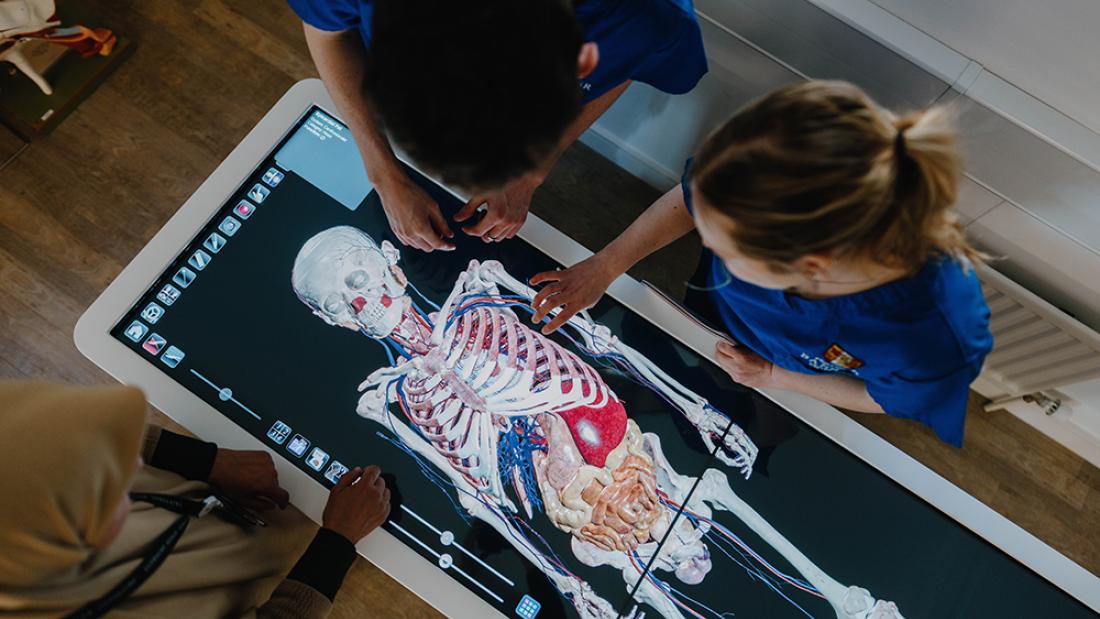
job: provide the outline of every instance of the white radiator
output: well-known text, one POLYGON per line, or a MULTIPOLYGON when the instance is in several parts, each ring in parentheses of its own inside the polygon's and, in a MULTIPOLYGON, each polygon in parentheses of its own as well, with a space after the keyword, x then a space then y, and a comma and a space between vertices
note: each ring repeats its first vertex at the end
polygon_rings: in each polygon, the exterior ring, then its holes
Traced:
POLYGON ((982 266, 977 269, 985 298, 991 311, 990 328, 994 338, 994 347, 986 359, 981 375, 972 386, 975 391, 992 400, 1003 400, 1100 377, 1100 335, 1051 304, 995 270, 982 266))

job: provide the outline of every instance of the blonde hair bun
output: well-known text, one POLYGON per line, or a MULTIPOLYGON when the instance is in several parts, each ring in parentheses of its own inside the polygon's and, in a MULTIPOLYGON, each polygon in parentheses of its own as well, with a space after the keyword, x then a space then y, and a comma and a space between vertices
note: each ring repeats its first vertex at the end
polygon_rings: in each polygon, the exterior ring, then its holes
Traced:
POLYGON ((916 271, 934 254, 945 254, 962 261, 983 259, 967 242, 953 208, 962 166, 951 109, 941 106, 897 116, 875 104, 860 88, 843 81, 810 81, 783 87, 743 108, 709 137, 697 153, 692 178, 701 204, 730 220, 729 232, 743 254, 782 266, 806 254, 820 252, 866 255, 883 264, 916 271))

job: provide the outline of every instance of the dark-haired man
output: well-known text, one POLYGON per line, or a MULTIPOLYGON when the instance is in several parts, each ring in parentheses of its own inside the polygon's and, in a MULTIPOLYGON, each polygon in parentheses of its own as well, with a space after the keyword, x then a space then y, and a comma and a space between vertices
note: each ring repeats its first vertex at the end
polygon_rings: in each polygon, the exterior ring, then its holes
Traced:
POLYGON ((467 233, 492 242, 513 236, 525 220, 531 197, 565 149, 617 99, 633 79, 676 95, 691 90, 706 71, 706 57, 690 0, 288 0, 304 22, 307 42, 320 74, 357 143, 369 175, 380 196, 392 229, 402 242, 425 251, 451 248, 452 231, 437 204, 405 175, 390 146, 390 138, 421 167, 474 196, 454 217, 467 233), (483 218, 474 218, 481 205, 487 206, 483 218))

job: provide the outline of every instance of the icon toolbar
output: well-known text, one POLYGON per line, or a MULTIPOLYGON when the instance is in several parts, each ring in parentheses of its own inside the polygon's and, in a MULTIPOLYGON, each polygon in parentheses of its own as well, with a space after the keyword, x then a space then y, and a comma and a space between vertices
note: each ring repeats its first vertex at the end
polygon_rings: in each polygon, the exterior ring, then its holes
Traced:
POLYGON ((324 474, 325 479, 334 484, 338 483, 342 476, 347 473, 349 469, 344 465, 338 461, 332 461, 328 468, 324 474))
POLYGON ((272 187, 276 187, 284 177, 284 174, 275 168, 269 168, 262 178, 263 182, 272 187))
POLYGON ((287 450, 295 456, 300 457, 304 455, 310 445, 310 441, 300 434, 296 434, 287 445, 287 450))
POLYGON ((184 352, 175 346, 169 346, 161 356, 161 360, 167 367, 174 368, 178 366, 185 356, 184 352))
POLYGON ((257 184, 247 193, 247 197, 258 204, 263 202, 270 193, 270 189, 267 188, 260 184, 257 184))
POLYGON ((243 220, 247 219, 255 212, 256 208, 253 204, 246 200, 241 200, 234 209, 234 213, 243 220))
POLYGON ((166 306, 171 306, 180 296, 180 290, 171 284, 167 284, 157 293, 157 299, 166 306))
POLYGON ((516 609, 516 614, 523 619, 534 619, 541 608, 541 604, 539 602, 528 595, 524 595, 516 609))
POLYGON ((231 216, 227 216, 219 225, 218 228, 222 233, 231 238, 241 227, 241 222, 231 216))
POLYGON ((154 302, 150 302, 141 313, 142 319, 151 324, 156 324, 164 314, 164 308, 154 302))
POLYGON ((290 426, 281 421, 277 421, 267 432, 267 437, 269 438, 277 444, 282 445, 286 441, 290 434, 291 430, 290 426))
POLYGON ((307 465, 314 470, 320 472, 329 459, 329 454, 319 448, 315 447, 310 454, 306 461, 307 465))
POLYGON ((142 339, 148 331, 148 327, 139 321, 135 320, 127 327, 124 333, 126 337, 132 341, 137 342, 141 341, 142 339))
POLYGON ((196 279, 196 273, 187 267, 181 267, 173 277, 172 281, 181 288, 186 288, 196 279))
POLYGON ((204 240, 203 245, 209 252, 216 254, 225 246, 227 242, 225 238, 216 232, 213 232, 204 240))
POLYGON ((203 270, 210 263, 211 259, 210 255, 200 248, 192 254, 188 260, 188 264, 198 271, 203 270))
POLYGON ((157 355, 167 343, 165 339, 156 333, 151 333, 142 346, 145 351, 153 355, 157 355))

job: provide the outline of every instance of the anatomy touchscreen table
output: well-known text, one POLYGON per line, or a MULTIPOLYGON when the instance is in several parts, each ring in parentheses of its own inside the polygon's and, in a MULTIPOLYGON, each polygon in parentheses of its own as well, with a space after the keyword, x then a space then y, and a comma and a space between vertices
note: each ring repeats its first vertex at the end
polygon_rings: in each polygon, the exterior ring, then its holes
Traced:
MULTIPOLYGON (((437 578, 453 580, 508 617, 856 617, 1093 616, 1088 608, 763 396, 735 386, 711 363, 614 299, 606 299, 549 338, 531 328, 528 276, 560 265, 521 238, 493 245, 460 238, 456 252, 427 254, 399 249, 342 124, 320 108, 305 107, 278 143, 236 180, 223 204, 209 204, 206 216, 105 327, 129 356, 193 395, 320 484, 329 486, 351 466, 377 462, 387 473, 396 505, 384 530, 435 566, 437 578)), ((411 169, 410 174, 449 212, 461 201, 411 169)))

